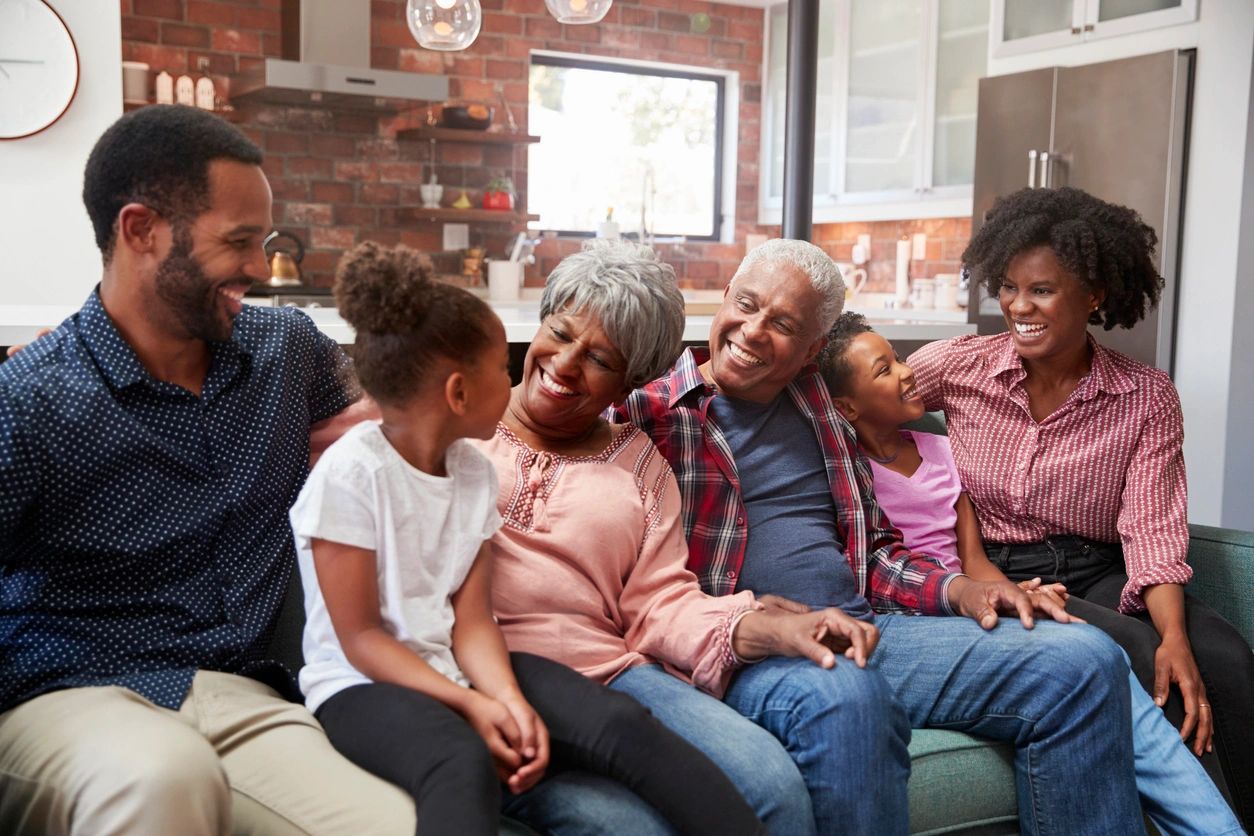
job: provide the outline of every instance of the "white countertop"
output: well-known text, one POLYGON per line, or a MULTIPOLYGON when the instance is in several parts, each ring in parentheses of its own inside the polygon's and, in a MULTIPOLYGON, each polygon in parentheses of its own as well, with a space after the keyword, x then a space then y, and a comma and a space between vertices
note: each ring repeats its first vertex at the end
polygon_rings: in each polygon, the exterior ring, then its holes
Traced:
MULTIPOLYGON (((877 331, 889 340, 910 340, 929 341, 948 338, 975 332, 975 326, 965 321, 965 312, 953 311, 918 312, 914 317, 911 312, 861 308, 854 305, 850 307, 868 316, 877 331)), ((0 347, 29 342, 40 327, 57 325, 76 311, 78 307, 62 306, 0 306, 0 347)), ((523 300, 515 302, 489 301, 504 324, 508 340, 512 343, 529 343, 536 332, 539 320, 539 306, 536 300, 523 300)), ((322 332, 341 344, 351 344, 355 334, 334 308, 303 308, 322 332)), ((683 336, 686 342, 702 342, 707 341, 712 315, 689 315, 683 336)))

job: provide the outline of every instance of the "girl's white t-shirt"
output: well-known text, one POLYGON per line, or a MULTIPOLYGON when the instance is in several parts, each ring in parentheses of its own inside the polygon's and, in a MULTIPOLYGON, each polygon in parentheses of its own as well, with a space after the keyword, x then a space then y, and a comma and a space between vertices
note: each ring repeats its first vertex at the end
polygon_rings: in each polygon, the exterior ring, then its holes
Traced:
POLYGON ((308 708, 314 712, 331 696, 348 687, 372 681, 347 661, 332 625, 313 564, 311 540, 315 538, 372 550, 376 553, 378 592, 383 624, 389 632, 447 678, 464 686, 469 684, 453 657, 450 644, 454 617, 451 599, 464 581, 482 545, 502 525, 497 506, 498 481, 492 463, 463 439, 449 446, 445 461, 447 477, 436 477, 411 466, 390 445, 377 422, 369 420, 352 428, 331 446, 317 462, 290 513, 304 593, 306 620, 303 641, 305 664, 298 678, 308 708))

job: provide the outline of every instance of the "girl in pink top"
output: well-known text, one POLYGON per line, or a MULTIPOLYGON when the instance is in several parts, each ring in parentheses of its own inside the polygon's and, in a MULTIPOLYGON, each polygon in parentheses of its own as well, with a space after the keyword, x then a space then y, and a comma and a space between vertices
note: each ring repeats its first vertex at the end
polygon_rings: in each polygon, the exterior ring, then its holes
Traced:
MULTIPOLYGON (((876 497, 910 549, 930 554, 947 567, 981 580, 1001 580, 1005 575, 986 557, 974 508, 963 490, 946 436, 901 429, 902 425, 922 419, 926 411, 911 368, 898 358, 890 343, 872 330, 861 315, 846 312, 835 324, 820 360, 820 370, 837 407, 857 430, 860 448, 871 464, 876 497)), ((1216 834, 1241 832, 1240 826, 1221 793, 1128 668, 1137 783, 1145 812, 1164 834, 1216 834)), ((1019 583, 1029 594, 1048 596, 1061 603, 1069 597, 1061 584, 1042 585, 1039 577, 1019 583)))

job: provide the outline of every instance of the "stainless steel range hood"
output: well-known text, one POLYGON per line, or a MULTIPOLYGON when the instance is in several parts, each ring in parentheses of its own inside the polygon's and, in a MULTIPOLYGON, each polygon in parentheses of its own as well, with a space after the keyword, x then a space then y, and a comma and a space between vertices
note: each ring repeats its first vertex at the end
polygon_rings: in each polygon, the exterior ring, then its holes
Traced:
POLYGON ((448 79, 443 76, 371 68, 371 17, 370 0, 282 0, 282 59, 267 58, 262 72, 235 79, 230 97, 237 102, 258 101, 294 105, 309 105, 377 111, 394 111, 448 98, 448 79))

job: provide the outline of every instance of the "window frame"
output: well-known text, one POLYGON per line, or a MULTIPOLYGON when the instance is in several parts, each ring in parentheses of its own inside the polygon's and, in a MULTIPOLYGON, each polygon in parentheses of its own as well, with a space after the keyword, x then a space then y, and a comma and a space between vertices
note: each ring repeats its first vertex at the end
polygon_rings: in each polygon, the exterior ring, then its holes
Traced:
MULTIPOLYGON (((653 230, 650 234, 655 243, 666 243, 680 240, 709 243, 726 242, 735 225, 734 211, 734 196, 728 194, 728 183, 734 188, 734 168, 729 169, 729 146, 732 159, 730 165, 734 166, 735 143, 728 140, 735 136, 734 101, 738 78, 737 72, 711 70, 658 62, 637 61, 539 50, 533 50, 529 57, 528 74, 532 65, 550 66, 712 82, 716 85, 716 110, 715 115, 713 205, 710 235, 699 235, 653 230), (724 209, 728 205, 733 206, 733 213, 729 218, 724 209)), ((596 231, 545 228, 562 238, 582 239, 595 237, 596 231)), ((535 185, 534 174, 528 165, 528 200, 535 185)), ((634 234, 628 231, 623 237, 634 234)))

